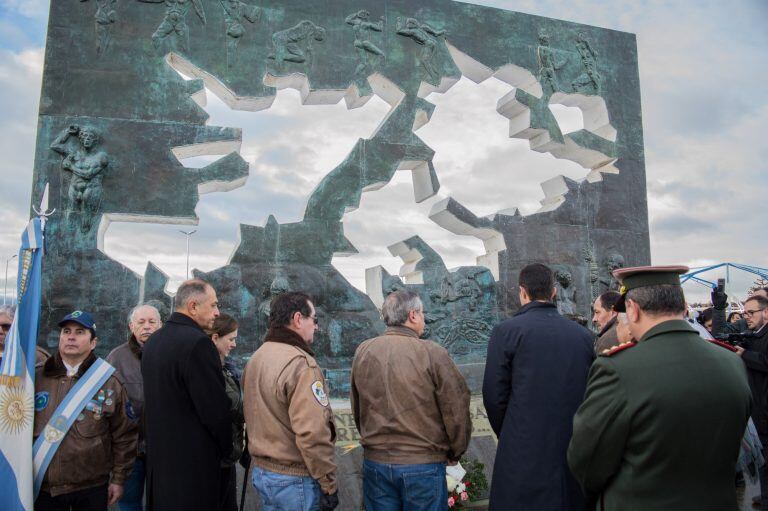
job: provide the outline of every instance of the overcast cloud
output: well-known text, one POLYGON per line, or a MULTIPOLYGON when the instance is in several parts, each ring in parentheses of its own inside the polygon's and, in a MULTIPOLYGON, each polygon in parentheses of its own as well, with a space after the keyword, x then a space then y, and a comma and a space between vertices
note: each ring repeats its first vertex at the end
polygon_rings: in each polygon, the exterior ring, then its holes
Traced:
MULTIPOLYGON (((637 33, 638 39, 653 262, 698 265, 729 260, 768 267, 763 205, 768 187, 768 146, 763 139, 768 123, 768 105, 763 88, 768 79, 767 31, 768 4, 761 0, 730 2, 597 1, 575 0, 566 5, 559 1, 481 0, 476 3, 637 33)), ((232 111, 209 93, 210 125, 243 127, 242 156, 251 164, 248 185, 230 193, 204 195, 197 209, 201 221, 192 240, 191 266, 208 271, 224 264, 235 245, 239 222, 262 225, 270 213, 282 222, 300 220, 308 194, 329 170, 343 160, 358 138, 368 138, 388 109, 377 97, 360 109, 349 111, 343 105, 302 107, 295 91, 283 91, 270 110, 256 113, 232 111)), ((525 214, 535 211, 542 196, 539 183, 559 173, 578 180, 587 173, 579 165, 528 150, 527 142, 507 138, 508 121, 494 112, 496 100, 510 90, 509 86, 493 79, 477 85, 464 79, 445 94, 428 98, 437 105, 432 121, 417 133, 436 151, 435 163, 442 185, 440 196, 452 195, 480 215, 515 206, 525 214)), ((0 263, 18 249, 18 236, 27 219, 48 2, 44 0, 0 0, 0 112, 0 152, 4 159, 0 171, 0 263)), ((360 209, 345 216, 346 233, 361 254, 333 261, 352 283, 362 287, 365 268, 379 264, 396 274, 400 264, 385 247, 418 233, 442 255, 449 267, 472 263, 483 250, 480 241, 447 233, 426 218, 431 205, 437 198, 415 205, 409 173, 402 172, 384 189, 363 195, 360 209)), ((173 287, 185 276, 184 239, 177 226, 112 224, 106 242, 107 253, 141 274, 149 258, 172 277, 173 287)), ((579 127, 579 116, 564 109, 556 113, 568 132, 579 127)), ((734 291, 740 295, 753 278, 732 273, 734 291)), ((707 294, 703 286, 687 286, 688 297, 695 300, 707 294)), ((211 159, 184 162, 198 167, 211 159)))

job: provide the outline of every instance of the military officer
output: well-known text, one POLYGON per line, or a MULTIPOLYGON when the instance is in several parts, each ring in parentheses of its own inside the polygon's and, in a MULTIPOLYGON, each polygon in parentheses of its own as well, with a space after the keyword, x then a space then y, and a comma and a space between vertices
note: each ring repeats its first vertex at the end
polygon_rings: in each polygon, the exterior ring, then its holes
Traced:
POLYGON ((625 268, 614 271, 614 276, 622 283, 621 296, 615 310, 625 312, 634 341, 620 345, 601 354, 591 367, 585 400, 575 415, 573 434, 568 451, 569 465, 585 491, 598 501, 597 510, 614 511, 737 511, 734 479, 735 467, 742 437, 750 414, 751 396, 744 367, 737 355, 705 341, 684 321, 685 301, 679 278, 688 268, 680 266, 625 268))

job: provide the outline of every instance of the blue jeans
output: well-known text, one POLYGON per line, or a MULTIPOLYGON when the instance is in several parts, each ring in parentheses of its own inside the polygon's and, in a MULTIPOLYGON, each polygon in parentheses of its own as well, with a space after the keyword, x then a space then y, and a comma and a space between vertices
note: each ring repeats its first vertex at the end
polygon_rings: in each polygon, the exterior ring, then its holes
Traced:
POLYGON ((403 465, 378 463, 365 459, 363 465, 363 486, 364 502, 366 511, 439 511, 448 509, 447 501, 448 497, 445 463, 403 465))
POLYGON ((320 495, 320 487, 316 480, 308 476, 299 476, 285 475, 265 470, 259 467, 253 467, 252 474, 252 484, 259 494, 262 502, 262 511, 319 511, 320 495))
POLYGON ((121 511, 143 511, 143 499, 145 487, 145 480, 146 470, 144 458, 137 458, 129 476, 124 485, 124 493, 118 504, 121 511))

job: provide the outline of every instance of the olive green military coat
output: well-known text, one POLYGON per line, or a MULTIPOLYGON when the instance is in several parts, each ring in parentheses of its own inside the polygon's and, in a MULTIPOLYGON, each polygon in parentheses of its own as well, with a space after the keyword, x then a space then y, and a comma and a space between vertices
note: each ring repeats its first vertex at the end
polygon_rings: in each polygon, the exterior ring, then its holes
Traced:
POLYGON ((598 511, 737 511, 734 480, 735 466, 742 437, 750 414, 751 396, 743 363, 737 355, 702 339, 684 320, 671 320, 657 325, 646 333, 639 343, 625 349, 617 348, 596 360, 590 371, 585 400, 575 415, 573 435, 568 450, 569 465, 585 492, 596 497, 598 511))

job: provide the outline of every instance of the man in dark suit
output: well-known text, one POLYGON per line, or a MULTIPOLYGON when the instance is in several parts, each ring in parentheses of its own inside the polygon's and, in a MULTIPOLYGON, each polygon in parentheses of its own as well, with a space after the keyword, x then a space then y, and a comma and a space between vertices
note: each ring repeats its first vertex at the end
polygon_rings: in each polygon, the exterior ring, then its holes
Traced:
POLYGON ((627 268, 616 270, 613 275, 622 282, 622 296, 614 309, 626 313, 632 337, 638 341, 620 345, 602 354, 592 366, 585 398, 574 419, 573 437, 568 452, 569 465, 586 492, 597 494, 601 511, 736 511, 735 466, 750 411, 750 392, 744 367, 737 355, 704 340, 682 317, 687 307, 678 276, 689 269, 683 266, 627 268))
POLYGON ((212 327, 215 319, 219 314, 215 290, 206 282, 195 279, 184 282, 179 288, 175 298, 176 310, 162 327, 148 339, 143 351, 142 364, 145 398, 144 414, 146 434, 147 468, 147 505, 149 511, 164 511, 174 509, 216 511, 219 506, 219 493, 220 461, 231 452, 230 407, 225 387, 219 355, 214 345, 203 329, 212 327))
POLYGON ((594 358, 592 333, 560 315, 552 300, 555 295, 553 273, 546 265, 532 263, 521 270, 519 277, 521 307, 514 317, 499 324, 493 331, 489 342, 483 386, 483 399, 490 424, 499 438, 490 493, 490 510, 543 511, 581 511, 585 509, 584 497, 566 462, 566 450, 571 436, 573 415, 583 399, 589 367, 594 358))

